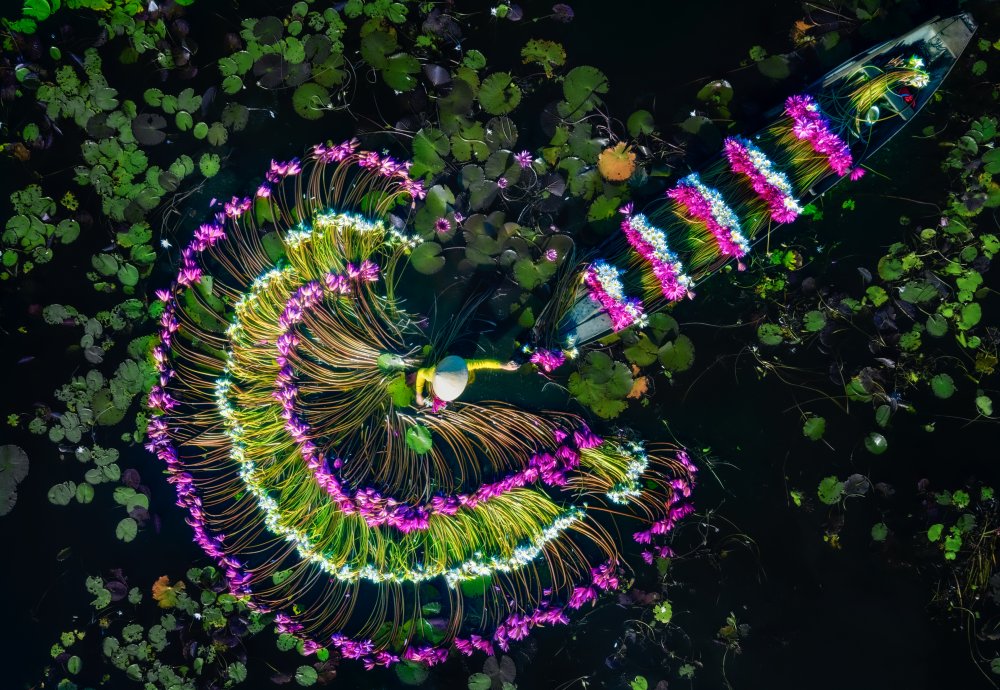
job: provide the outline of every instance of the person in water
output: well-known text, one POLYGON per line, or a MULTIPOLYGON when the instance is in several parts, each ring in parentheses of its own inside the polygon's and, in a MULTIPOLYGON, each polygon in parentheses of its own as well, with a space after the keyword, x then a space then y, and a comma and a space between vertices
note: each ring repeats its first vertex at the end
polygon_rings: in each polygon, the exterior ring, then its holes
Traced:
POLYGON ((468 360, 455 355, 448 355, 434 366, 421 368, 416 372, 415 389, 417 406, 432 404, 435 400, 446 403, 457 399, 474 380, 476 371, 493 370, 515 371, 520 367, 516 362, 510 361, 505 363, 495 360, 486 359, 468 360), (424 391, 429 383, 430 400, 425 400, 424 391))

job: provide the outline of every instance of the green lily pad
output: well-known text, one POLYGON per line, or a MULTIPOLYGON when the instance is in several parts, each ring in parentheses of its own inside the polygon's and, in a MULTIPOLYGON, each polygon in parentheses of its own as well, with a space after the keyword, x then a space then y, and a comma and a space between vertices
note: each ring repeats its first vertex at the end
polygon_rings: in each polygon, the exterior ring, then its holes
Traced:
POLYGON ((303 665, 298 667, 295 674, 295 679, 299 686, 308 687, 314 685, 318 679, 318 675, 315 669, 310 666, 303 665))
POLYGON ((468 690, 490 690, 492 687, 492 678, 484 673, 475 673, 468 677, 467 684, 468 690))
POLYGON ((822 312, 817 310, 813 310, 806 313, 803 319, 803 326, 807 332, 817 332, 823 329, 827 322, 827 316, 822 312))
POLYGON ((419 424, 415 424, 407 429, 405 436, 406 443, 409 448, 419 455, 423 455, 429 452, 433 446, 433 441, 430 430, 426 426, 419 424))
POLYGON ((394 667, 397 676, 401 682, 405 685, 417 686, 422 684, 426 681, 430 674, 429 668, 425 664, 408 661, 403 661, 394 667))
POLYGON ((431 275, 441 271, 446 262, 445 257, 441 255, 442 249, 441 245, 435 242, 424 242, 414 248, 410 255, 409 259, 411 264, 417 272, 426 275, 431 275))
POLYGON ((325 108, 330 105, 330 97, 327 89, 314 82, 307 82, 298 86, 295 90, 292 97, 293 108, 299 116, 309 120, 321 119, 325 112, 325 108))
POLYGON ((559 104, 558 109, 560 115, 565 118, 579 119, 599 105, 603 100, 599 97, 608 92, 609 84, 607 77, 604 73, 592 66, 578 66, 569 72, 566 76, 563 83, 563 92, 565 101, 559 104))
POLYGON ((759 326, 757 330, 758 338, 763 345, 775 346, 781 344, 784 339, 781 326, 777 324, 765 323, 759 326))
POLYGON ((953 378, 944 372, 933 377, 930 382, 932 390, 937 397, 944 399, 950 398, 954 394, 956 387, 953 378))
POLYGON ((824 504, 831 505, 838 503, 844 492, 845 486, 844 482, 839 481, 836 476, 830 476, 821 480, 817 490, 817 494, 819 498, 824 504))
POLYGON ((667 371, 678 373, 690 369, 694 362, 695 354, 693 342, 685 334, 680 334, 673 341, 665 343, 659 348, 658 355, 660 362, 667 371))
POLYGON ((420 63, 415 57, 406 53, 399 53, 388 58, 386 65, 382 72, 382 76, 388 86, 398 92, 404 92, 412 90, 417 84, 416 74, 420 73, 420 63))
POLYGON ((68 505, 71 500, 76 496, 76 485, 73 481, 68 481, 52 486, 48 492, 47 496, 49 501, 56 505, 68 505))
POLYGON ((812 416, 803 424, 803 435, 807 438, 813 441, 817 441, 821 439, 825 433, 826 421, 824 417, 818 416, 812 416))
POLYGON ((638 137, 644 134, 649 134, 653 132, 655 128, 655 124, 653 116, 648 110, 639 110, 632 113, 628 119, 626 125, 629 132, 632 137, 638 137))
POLYGON ((863 443, 868 451, 875 455, 881 455, 887 450, 888 444, 887 439, 881 434, 877 432, 870 432, 863 443))
POLYGON ((498 72, 490 75, 484 79, 480 87, 479 100, 483 110, 492 115, 500 115, 511 112, 521 101, 521 89, 514 83, 511 75, 506 72, 498 72))
POLYGON ((115 533, 117 538, 125 542, 131 542, 136 536, 138 532, 138 524, 133 518, 127 517, 120 521, 116 527, 115 533))

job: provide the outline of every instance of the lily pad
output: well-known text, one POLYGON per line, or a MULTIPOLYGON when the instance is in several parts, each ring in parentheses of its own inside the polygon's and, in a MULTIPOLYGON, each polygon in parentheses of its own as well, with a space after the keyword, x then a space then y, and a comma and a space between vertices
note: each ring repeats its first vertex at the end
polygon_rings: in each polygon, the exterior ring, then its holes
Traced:
POLYGON ((658 355, 660 362, 667 371, 678 373, 690 369, 694 362, 695 355, 693 342, 685 335, 681 334, 677 336, 675 340, 664 344, 659 348, 658 355))
POLYGON ((148 146, 160 144, 166 139, 166 134, 163 130, 167 124, 166 119, 162 116, 156 113, 141 113, 132 120, 131 126, 132 134, 139 143, 148 146))
POLYGON ((412 90, 417 84, 416 74, 420 73, 420 63, 414 56, 404 53, 399 53, 388 58, 386 66, 382 72, 382 76, 388 86, 396 91, 403 92, 412 90))
POLYGON ((627 121, 627 128, 631 137, 638 137, 644 134, 649 134, 654 131, 655 125, 653 115, 647 110, 639 110, 632 113, 627 121))
POLYGON ((577 119, 587 114, 601 103, 600 96, 607 93, 609 88, 609 81, 604 73, 592 66, 579 66, 570 71, 566 76, 563 83, 563 90, 565 101, 559 104, 558 110, 561 117, 577 119))
POLYGON ((406 443, 409 448, 419 455, 423 455, 429 452, 433 446, 433 441, 430 430, 426 426, 419 424, 415 424, 407 429, 405 436, 406 443))
POLYGON ((885 452, 888 446, 888 441, 883 435, 877 432, 871 432, 865 439, 864 445, 868 451, 875 455, 879 455, 885 452))
POLYGON ((298 115, 304 119, 315 120, 321 118, 330 102, 329 92, 322 86, 313 82, 307 82, 298 86, 294 92, 292 98, 293 107, 298 115))
POLYGON ((295 674, 295 679, 299 686, 308 687, 314 685, 318 679, 318 675, 315 669, 310 666, 303 665, 298 667, 295 674))
POLYGON ((521 102, 521 89, 514 83, 511 75, 506 72, 498 72, 490 75, 484 79, 480 87, 479 100, 483 110, 492 115, 501 115, 511 111, 521 102))
POLYGON ((817 494, 819 498, 824 504, 831 505, 838 503, 844 492, 845 484, 838 480, 837 476, 830 476, 821 480, 817 490, 817 494))
POLYGON ((395 666, 395 672, 400 681, 405 685, 417 686, 423 684, 429 676, 430 672, 426 664, 407 661, 403 661, 395 666))
POLYGON ((441 255, 442 249, 441 245, 435 242, 424 242, 413 249, 410 255, 410 263, 416 271, 425 275, 431 275, 440 271, 444 266, 446 261, 444 256, 441 255))
POLYGON ((813 441, 817 441, 821 439, 825 433, 826 421, 824 417, 818 416, 812 416, 803 424, 803 435, 807 438, 813 441))
POLYGON ((120 521, 117 526, 115 532, 117 538, 125 542, 131 542, 136 536, 138 532, 138 524, 133 518, 127 517, 120 521))
POLYGON ((937 397, 944 399, 950 398, 954 394, 956 387, 953 378, 948 374, 942 373, 935 376, 931 379, 931 386, 932 390, 937 397))

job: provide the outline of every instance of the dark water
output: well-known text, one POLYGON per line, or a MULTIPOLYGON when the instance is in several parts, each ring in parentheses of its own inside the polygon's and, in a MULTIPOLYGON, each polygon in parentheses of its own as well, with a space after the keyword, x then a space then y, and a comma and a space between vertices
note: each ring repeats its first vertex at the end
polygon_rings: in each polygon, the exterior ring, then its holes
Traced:
MULTIPOLYGON (((708 539, 698 557, 675 563, 674 622, 684 631, 671 651, 702 664, 691 687, 763 688, 987 688, 971 664, 966 634, 936 623, 929 612, 930 582, 927 575, 888 556, 867 536, 870 525, 880 519, 871 500, 850 502, 840 551, 822 543, 825 506, 808 511, 788 505, 790 487, 812 496, 817 467, 842 477, 855 471, 898 487, 895 509, 903 512, 919 478, 933 476, 939 489, 985 471, 974 460, 995 444, 996 434, 946 417, 953 411, 925 399, 913 402, 940 415, 936 432, 927 435, 912 419, 895 421, 889 452, 876 458, 859 444, 871 424, 871 411, 860 408, 847 418, 818 402, 805 407, 829 417, 832 450, 804 440, 792 393, 772 376, 759 381, 750 356, 739 351, 754 340, 753 327, 727 328, 746 315, 733 305, 736 292, 719 279, 674 314, 699 351, 696 366, 672 386, 659 380, 653 404, 633 420, 648 438, 672 435, 692 448, 709 449, 715 464, 704 472, 695 498, 700 514, 681 531, 680 541, 697 546, 701 529, 708 539), (751 628, 740 655, 727 655, 712 640, 730 612, 751 628)), ((38 680, 59 632, 91 621, 82 579, 120 566, 144 591, 160 575, 180 576, 192 564, 205 564, 154 460, 139 447, 123 450, 120 465, 140 470, 163 526, 125 546, 112 538, 120 512, 100 488, 93 505, 53 507, 44 498, 50 485, 78 474, 71 456, 61 459, 51 444, 15 431, 3 439, 24 446, 32 460, 30 477, 20 486, 18 507, 0 523, 4 552, 0 583, 8 613, 0 635, 0 675, 6 688, 30 687, 38 680), (64 561, 55 558, 64 547, 71 550, 64 561)), ((727 77, 737 86, 736 105, 750 119, 786 91, 823 73, 823 66, 804 64, 790 83, 773 87, 738 65, 754 44, 785 50, 788 29, 802 11, 796 2, 711 2, 576 3, 577 20, 547 36, 563 41, 573 63, 595 64, 610 76, 609 109, 624 119, 636 107, 653 109, 661 126, 683 120, 704 80, 727 77)), ((834 192, 822 230, 840 239, 839 261, 823 270, 848 276, 857 264, 872 267, 884 248, 910 231, 897 223, 901 213, 917 219, 928 209, 882 195, 935 199, 941 196, 937 143, 911 137, 947 114, 933 105, 872 163, 888 180, 871 175, 850 190, 858 209, 851 215, 836 212, 847 191, 834 192)), ((570 627, 540 631, 513 651, 520 689, 622 687, 639 672, 654 683, 669 676, 671 688, 690 686, 661 668, 662 658, 621 639, 639 611, 608 602, 570 627)), ((2 412, 24 411, 36 402, 50 402, 51 390, 82 366, 79 352, 65 353, 80 332, 47 327, 37 318, 25 318, 30 305, 59 301, 94 311, 92 300, 65 277, 85 271, 90 253, 82 251, 38 272, 19 293, 5 296, 1 363, 8 383, 2 412), (37 358, 19 367, 13 364, 28 354, 37 358), (27 320, 27 333, 15 331, 27 320)), ((293 155, 313 141, 347 134, 352 125, 342 116, 292 128, 256 115, 244 139, 258 144, 233 151, 232 165, 192 201, 200 204, 256 185, 243 171, 261 169, 268 159, 293 155)), ((468 40, 490 56, 515 55, 532 28, 488 27, 468 40)), ((276 653, 266 631, 250 644, 251 687, 266 686, 266 661, 289 669, 299 661, 276 653)), ((354 688, 399 687, 392 672, 365 673, 345 664, 336 686, 354 688)), ((481 663, 478 658, 434 671, 425 688, 460 688, 481 663)), ((954 3, 911 5, 913 23, 955 10, 954 3)), ((532 147, 544 139, 526 113, 521 142, 532 147)), ((133 687, 117 674, 109 687, 133 687)), ((244 3, 240 11, 251 17, 262 13, 244 3)), ((863 37, 854 37, 858 51, 867 45, 863 37)), ((800 227, 782 230, 792 238, 800 227)), ((197 9, 191 23, 198 32, 197 9)))

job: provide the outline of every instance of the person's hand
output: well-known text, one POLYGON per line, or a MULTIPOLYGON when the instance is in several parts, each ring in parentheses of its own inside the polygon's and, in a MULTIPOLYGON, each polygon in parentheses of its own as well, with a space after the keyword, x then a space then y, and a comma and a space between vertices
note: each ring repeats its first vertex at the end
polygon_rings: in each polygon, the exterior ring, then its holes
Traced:
POLYGON ((506 371, 514 371, 519 370, 520 366, 517 362, 513 361, 509 361, 503 365, 502 369, 506 371))
POLYGON ((417 407, 423 407, 425 403, 424 397, 421 393, 417 393, 415 399, 417 407))

